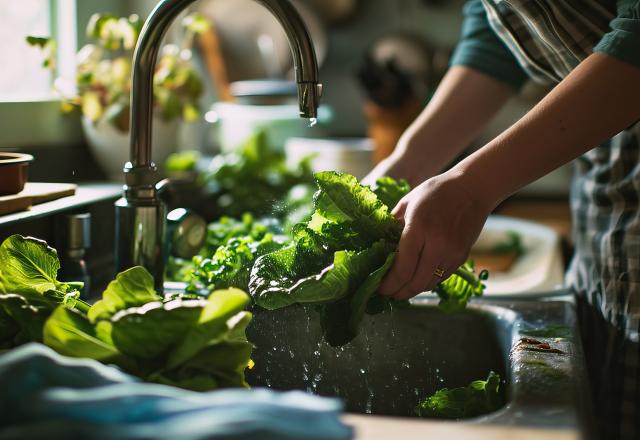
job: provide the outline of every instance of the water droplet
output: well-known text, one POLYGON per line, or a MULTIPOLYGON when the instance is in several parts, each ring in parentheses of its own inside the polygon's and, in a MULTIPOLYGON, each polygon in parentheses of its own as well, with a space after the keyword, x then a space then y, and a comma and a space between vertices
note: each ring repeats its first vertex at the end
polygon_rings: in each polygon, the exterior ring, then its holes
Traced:
POLYGON ((316 125, 317 123, 317 118, 313 117, 311 118, 309 118, 309 125, 308 127, 310 128, 316 125))
POLYGON ((362 368, 361 367, 360 372, 361 374, 365 374, 365 370, 362 368))

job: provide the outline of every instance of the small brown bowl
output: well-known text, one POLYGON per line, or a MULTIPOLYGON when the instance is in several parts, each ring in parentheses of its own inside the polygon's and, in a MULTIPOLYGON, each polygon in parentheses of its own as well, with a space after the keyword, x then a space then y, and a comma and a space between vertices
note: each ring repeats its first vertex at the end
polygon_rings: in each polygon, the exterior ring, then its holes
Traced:
POLYGON ((27 180, 28 164, 34 159, 32 155, 20 153, 14 153, 0 152, 0 195, 8 195, 15 194, 22 191, 27 180))

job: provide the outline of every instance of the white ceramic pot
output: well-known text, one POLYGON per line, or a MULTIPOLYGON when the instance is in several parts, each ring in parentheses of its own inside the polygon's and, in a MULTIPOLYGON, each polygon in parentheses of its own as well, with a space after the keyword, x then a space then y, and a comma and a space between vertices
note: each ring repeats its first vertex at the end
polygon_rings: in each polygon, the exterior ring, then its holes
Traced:
MULTIPOLYGON (((129 133, 122 133, 107 121, 103 119, 96 124, 92 123, 89 119, 83 116, 82 125, 89 148, 95 158, 110 180, 122 182, 124 177, 123 170, 125 163, 129 161, 130 144, 129 133)), ((168 155, 177 150, 178 128, 178 120, 167 122, 154 117, 152 134, 153 150, 152 157, 157 166, 161 167, 168 155)))
POLYGON ((211 111, 204 117, 208 120, 217 122, 217 142, 222 152, 229 152, 234 151, 244 144, 246 140, 259 131, 264 131, 272 148, 278 151, 283 151, 285 144, 289 138, 305 136, 311 133, 322 133, 321 126, 332 119, 332 111, 324 105, 318 109, 318 126, 311 127, 308 119, 299 118, 299 104, 265 105, 252 105, 223 102, 217 102, 211 107, 211 111))
POLYGON ((373 168, 373 144, 371 139, 367 138, 294 138, 287 139, 285 146, 286 159, 289 166, 294 167, 305 157, 312 156, 311 167, 314 172, 321 171, 339 171, 349 173, 360 179, 366 176, 373 168))

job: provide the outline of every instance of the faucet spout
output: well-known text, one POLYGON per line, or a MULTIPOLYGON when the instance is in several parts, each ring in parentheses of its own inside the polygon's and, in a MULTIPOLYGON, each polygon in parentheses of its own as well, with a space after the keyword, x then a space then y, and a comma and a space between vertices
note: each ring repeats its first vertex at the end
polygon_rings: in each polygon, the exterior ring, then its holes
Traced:
MULTIPOLYGON (((165 250, 164 237, 166 218, 166 208, 158 196, 156 167, 152 160, 153 77, 157 58, 163 37, 176 16, 196 0, 161 0, 148 17, 142 29, 135 49, 132 70, 131 113, 130 122, 130 161, 124 167, 125 176, 124 197, 116 203, 116 270, 122 270, 135 265, 141 265, 147 268, 156 279, 156 289, 161 291, 164 271, 165 250)), ((288 0, 255 0, 270 11, 284 28, 292 51, 296 80, 298 84, 299 112, 301 117, 315 118, 322 90, 318 77, 317 62, 312 42, 305 25, 297 11, 288 0)))
MULTIPOLYGON (((151 165, 151 136, 153 97, 153 75, 161 42, 167 30, 177 15, 196 0, 161 0, 144 23, 134 54, 132 80, 131 107, 131 162, 134 167, 147 166, 151 165)), ((321 91, 321 87, 318 80, 318 68, 313 44, 303 21, 297 11, 288 0, 255 0, 270 11, 278 20, 285 30, 292 51, 296 80, 298 84, 300 112, 300 117, 315 117, 321 91)))

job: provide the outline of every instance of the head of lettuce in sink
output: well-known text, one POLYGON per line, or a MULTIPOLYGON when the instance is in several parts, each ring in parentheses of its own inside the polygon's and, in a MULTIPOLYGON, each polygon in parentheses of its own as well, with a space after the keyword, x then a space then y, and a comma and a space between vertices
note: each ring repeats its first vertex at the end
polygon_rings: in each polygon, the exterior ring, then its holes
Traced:
MULTIPOLYGON (((310 221, 296 224, 292 229, 292 242, 285 247, 257 258, 252 268, 249 283, 249 290, 256 304, 266 309, 276 309, 294 304, 315 304, 320 306, 321 319, 326 339, 331 345, 343 345, 357 335, 359 325, 365 312, 376 312, 384 308, 387 302, 375 294, 384 276, 392 265, 402 230, 402 226, 391 213, 391 209, 410 189, 406 182, 385 178, 379 179, 373 188, 360 184, 353 175, 335 172, 319 172, 314 175, 318 190, 314 197, 314 211, 310 221)), ((486 277, 486 273, 475 277, 472 264, 466 263, 450 277, 439 284, 435 291, 441 297, 440 308, 451 311, 462 309, 473 295, 481 295, 484 286, 481 281, 486 277)))

